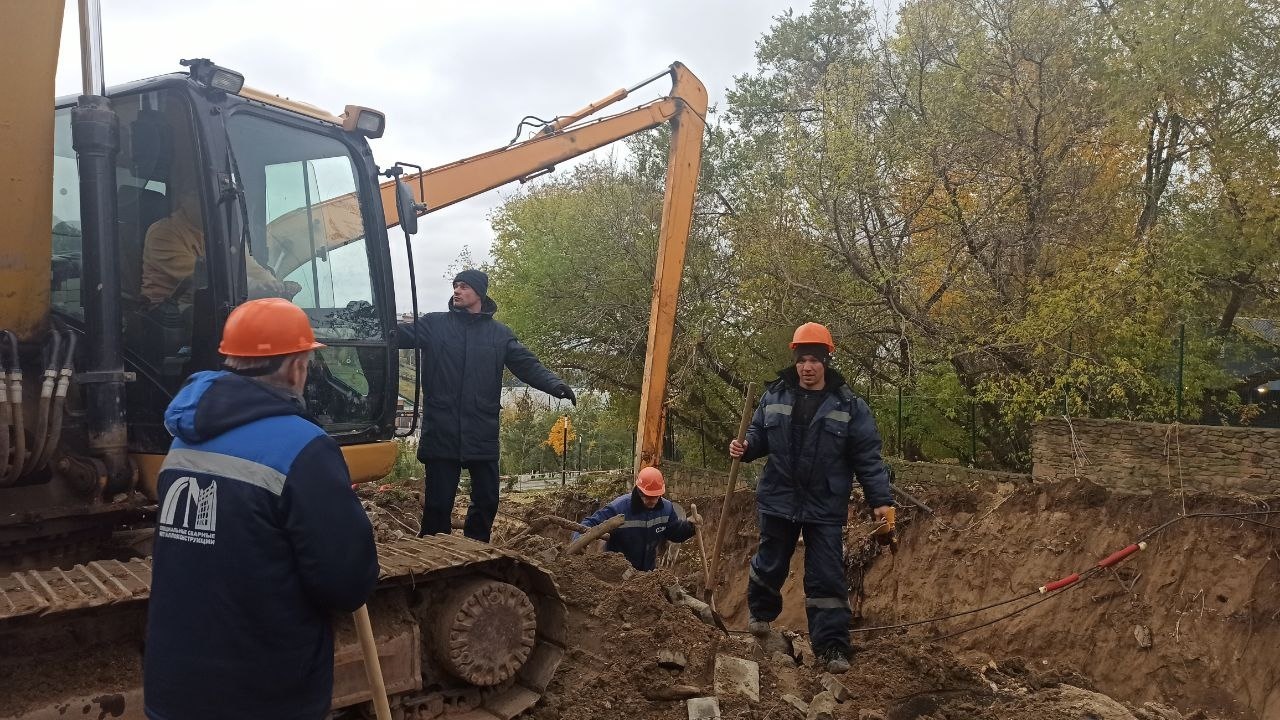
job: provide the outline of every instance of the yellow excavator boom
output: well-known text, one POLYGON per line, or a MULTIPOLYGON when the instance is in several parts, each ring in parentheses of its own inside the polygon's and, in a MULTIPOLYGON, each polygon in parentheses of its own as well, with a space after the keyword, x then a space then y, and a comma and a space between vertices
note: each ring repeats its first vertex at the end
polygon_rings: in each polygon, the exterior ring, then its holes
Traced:
POLYGON ((9 69, 5 82, 6 94, 0 136, 0 233, 0 318, 4 319, 4 327, 25 340, 35 337, 47 326, 49 307, 54 126, 50 119, 55 93, 54 85, 62 26, 64 3, 58 0, 42 0, 38 2, 7 2, 0 28, 0 65, 9 69))

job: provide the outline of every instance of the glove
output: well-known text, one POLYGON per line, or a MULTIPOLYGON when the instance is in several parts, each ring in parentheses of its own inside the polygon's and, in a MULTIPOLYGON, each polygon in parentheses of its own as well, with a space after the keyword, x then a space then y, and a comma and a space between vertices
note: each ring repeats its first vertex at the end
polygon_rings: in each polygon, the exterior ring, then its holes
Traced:
POLYGON ((687 518, 687 522, 695 526, 700 526, 703 521, 702 515, 696 513, 691 515, 687 518))
POLYGON ((555 396, 562 399, 568 399, 572 405, 576 407, 576 396, 572 389, 566 384, 563 383, 555 389, 555 396))

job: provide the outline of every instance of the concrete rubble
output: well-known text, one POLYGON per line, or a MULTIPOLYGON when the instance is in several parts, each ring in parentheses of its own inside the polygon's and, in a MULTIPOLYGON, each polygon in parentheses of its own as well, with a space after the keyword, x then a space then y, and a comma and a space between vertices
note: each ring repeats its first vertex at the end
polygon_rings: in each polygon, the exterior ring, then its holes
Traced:
POLYGON ((760 698, 759 666, 756 662, 722 654, 718 654, 715 659, 715 690, 717 695, 736 694, 742 695, 754 702, 758 702, 760 698))

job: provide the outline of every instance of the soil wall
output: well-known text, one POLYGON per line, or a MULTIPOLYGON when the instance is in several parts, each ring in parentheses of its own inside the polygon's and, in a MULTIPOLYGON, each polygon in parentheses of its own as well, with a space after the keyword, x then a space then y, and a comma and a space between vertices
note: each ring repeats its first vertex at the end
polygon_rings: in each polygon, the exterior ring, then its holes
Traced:
MULTIPOLYGON (((999 657, 1020 656, 1039 663, 1066 661, 1094 680, 1097 690, 1133 702, 1162 700, 1186 709, 1205 708, 1223 716, 1272 720, 1280 716, 1280 531, 1222 517, 1181 520, 1151 539, 1146 550, 1009 619, 944 641, 945 648, 999 657)), ((882 553, 872 560, 862 581, 863 626, 885 625, 939 616, 1000 601, 1086 568, 1181 512, 1182 498, 1158 491, 1147 497, 1119 494, 1093 485, 1072 481, 1032 485, 1007 483, 985 486, 982 492, 921 493, 937 512, 935 517, 907 513, 897 554, 882 553)), ((988 612, 912 629, 911 634, 935 638, 992 620, 1022 604, 1012 604, 988 612)), ((1188 499, 1188 512, 1259 509, 1220 498, 1201 496, 1188 499)), ((851 537, 851 554, 855 554, 860 539, 851 537)), ((1258 518, 1277 526, 1280 517, 1258 518)))

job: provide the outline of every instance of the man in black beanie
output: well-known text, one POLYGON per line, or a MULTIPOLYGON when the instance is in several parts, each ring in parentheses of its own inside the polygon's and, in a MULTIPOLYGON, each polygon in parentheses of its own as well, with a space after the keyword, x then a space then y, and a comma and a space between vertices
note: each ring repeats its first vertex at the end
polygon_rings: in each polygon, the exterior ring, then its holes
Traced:
POLYGON ((835 342, 826 326, 810 322, 796 328, 791 345, 793 365, 778 372, 778 379, 768 386, 754 414, 744 442, 731 441, 729 455, 744 462, 769 457, 758 481, 756 496, 760 527, 760 547, 751 561, 747 588, 748 628, 767 648, 777 635, 770 625, 782 611, 782 586, 789 573, 791 557, 802 534, 805 542, 804 590, 810 640, 820 662, 828 672, 841 673, 849 670, 851 609, 844 575, 843 526, 847 520, 853 477, 862 485, 864 497, 878 519, 884 520, 892 506, 888 473, 881 456, 881 440, 868 404, 853 393, 839 372, 829 365, 835 342))
POLYGON ((422 314, 412 323, 399 325, 398 347, 422 352, 421 373, 424 401, 418 458, 425 466, 424 507, 420 535, 447 534, 451 532, 451 514, 462 468, 468 469, 471 479, 471 499, 464 528, 464 536, 488 543, 499 500, 499 417, 502 374, 504 366, 525 384, 576 404, 575 392, 522 345, 507 326, 493 318, 498 306, 487 294, 489 277, 482 271, 467 268, 456 275, 447 311, 422 314))

